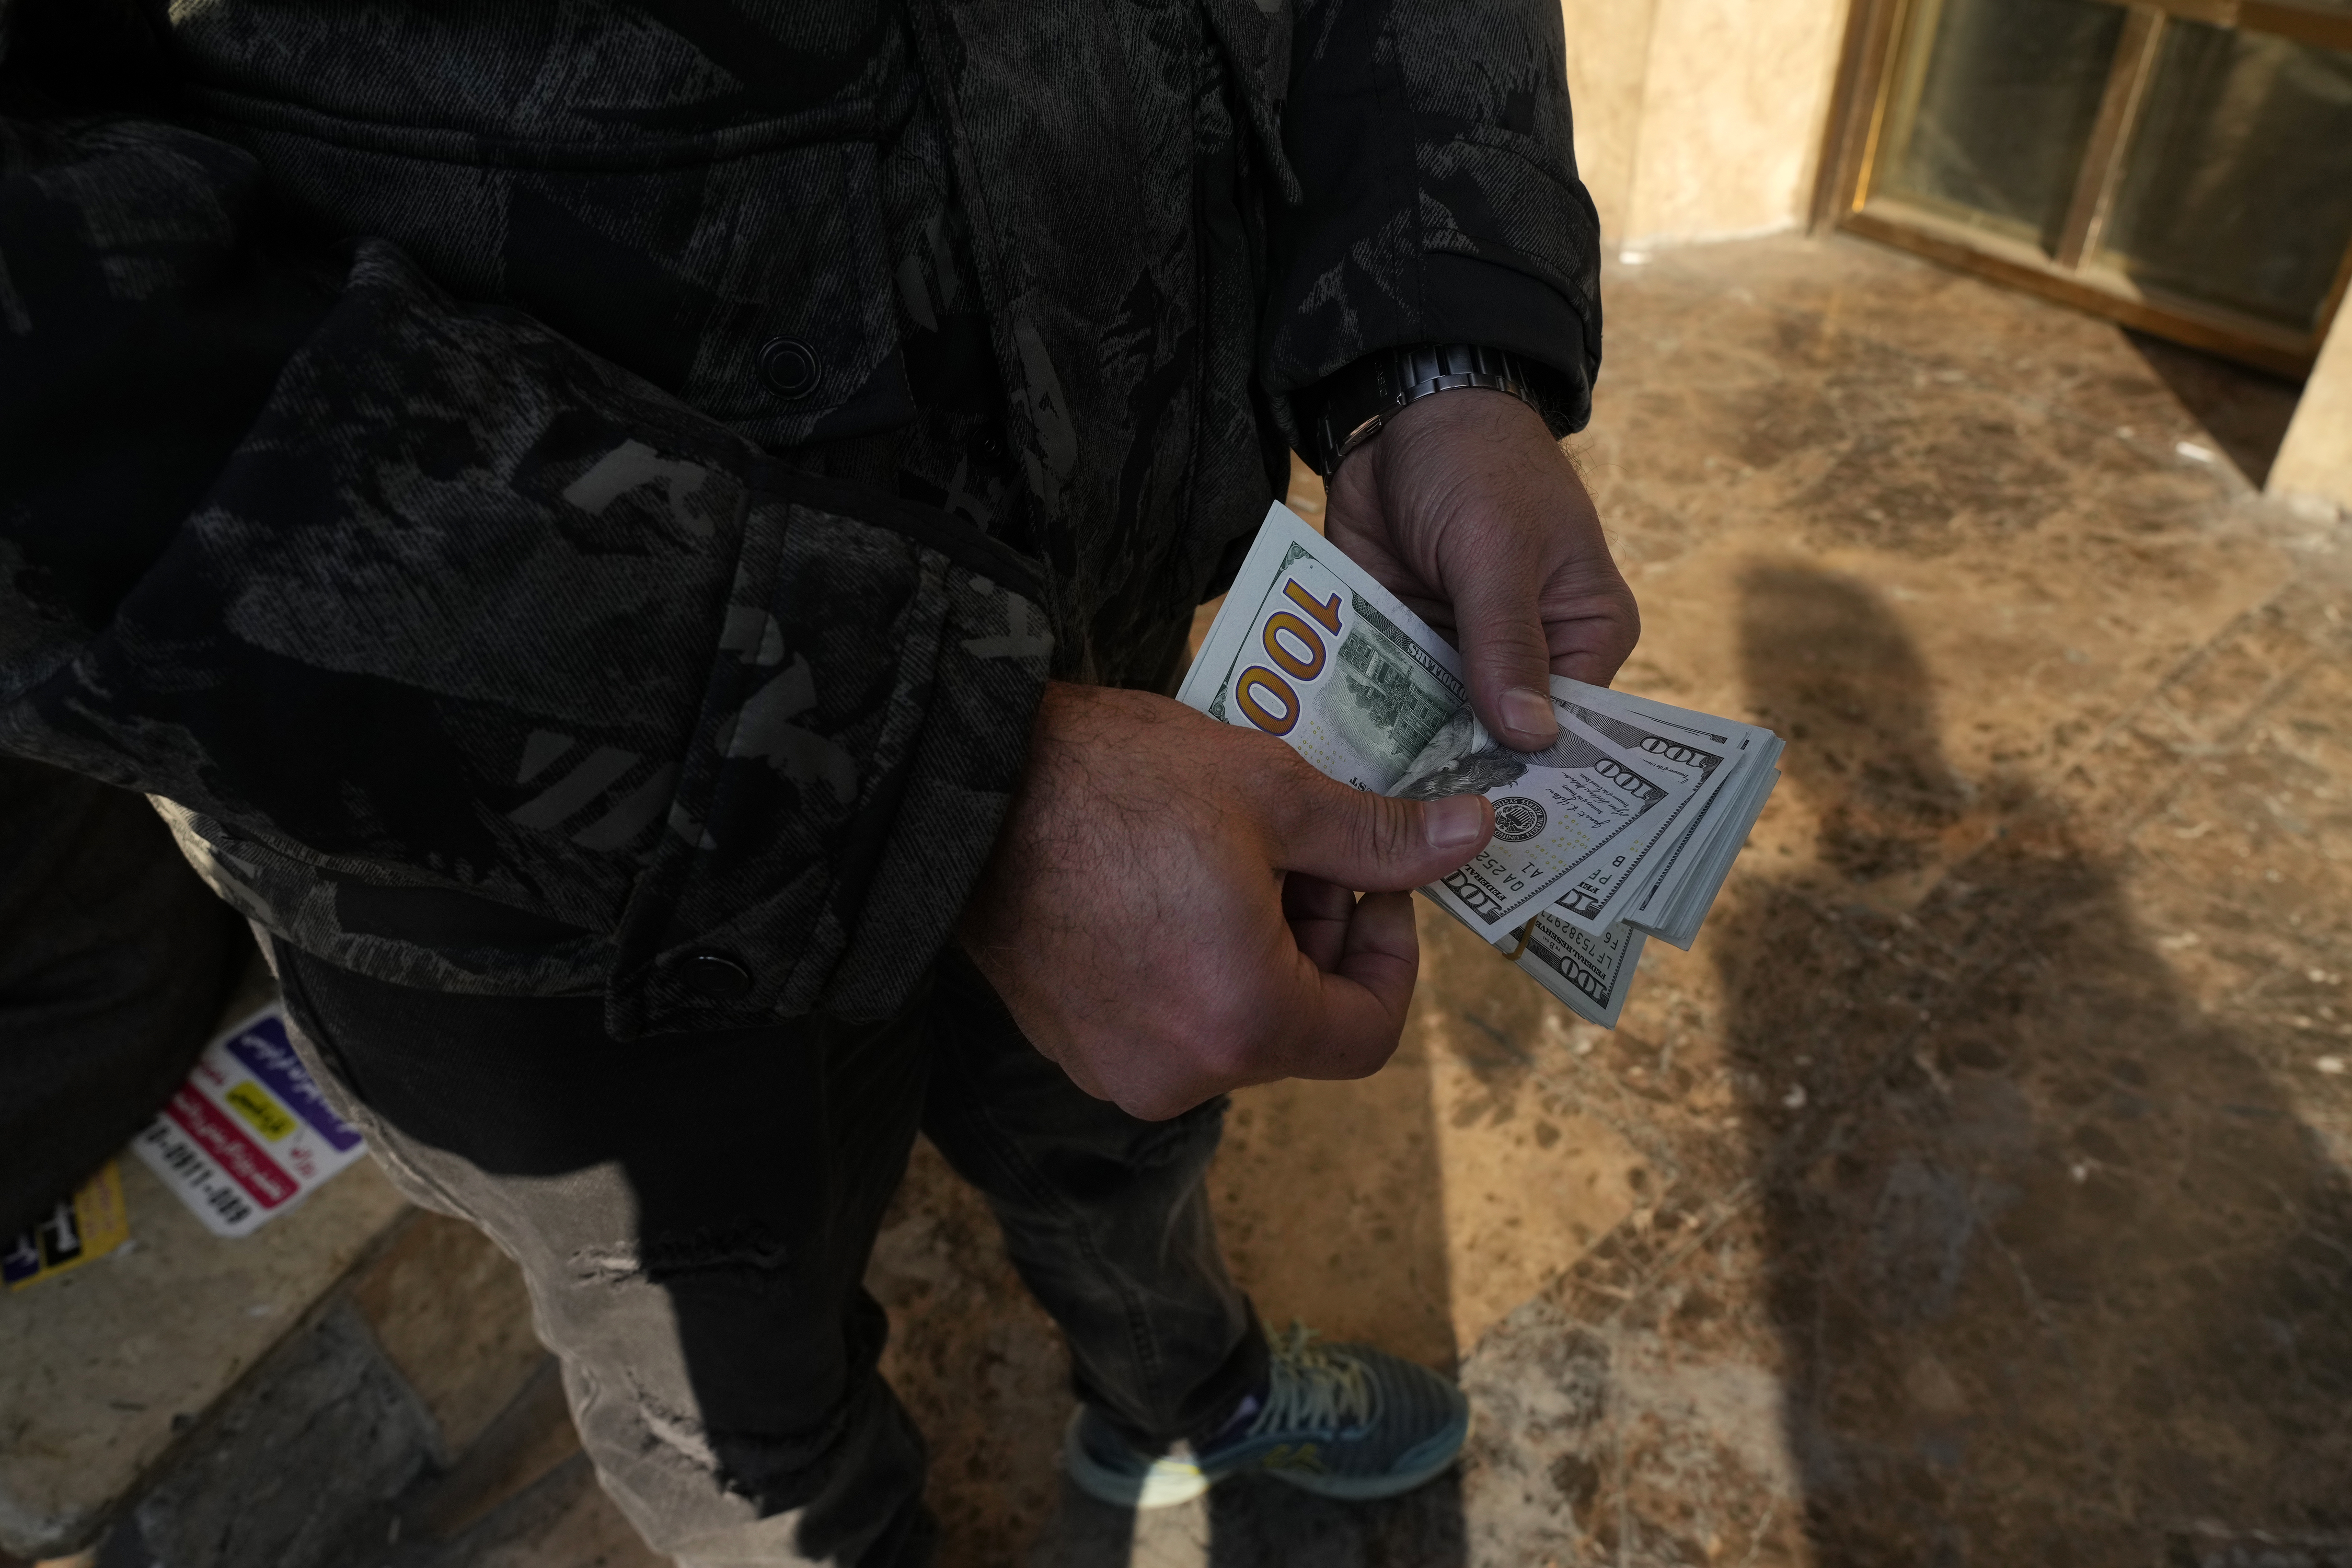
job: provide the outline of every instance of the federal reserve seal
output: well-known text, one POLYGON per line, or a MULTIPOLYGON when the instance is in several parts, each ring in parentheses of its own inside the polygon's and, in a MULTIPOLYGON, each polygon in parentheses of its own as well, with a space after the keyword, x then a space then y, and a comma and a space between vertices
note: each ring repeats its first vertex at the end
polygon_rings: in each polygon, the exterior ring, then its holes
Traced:
POLYGON ((1527 797, 1512 796, 1504 798, 1495 803, 1496 822, 1494 837, 1504 842, 1519 843, 1534 837, 1544 831, 1548 819, 1544 807, 1538 802, 1527 797))

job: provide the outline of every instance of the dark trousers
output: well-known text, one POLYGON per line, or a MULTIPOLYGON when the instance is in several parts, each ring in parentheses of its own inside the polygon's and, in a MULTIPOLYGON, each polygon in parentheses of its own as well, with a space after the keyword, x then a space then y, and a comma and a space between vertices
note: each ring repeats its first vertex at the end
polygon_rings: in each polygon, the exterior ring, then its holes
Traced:
POLYGON ((1222 1127, 1222 1102, 1155 1125, 1086 1096, 1027 1043, 986 984, 960 957, 945 962, 921 1001, 884 1026, 826 1023, 613 1042, 603 1033, 601 1000, 462 996, 396 986, 354 974, 276 943, 289 1007, 320 1070, 350 1098, 378 1158, 415 1201, 477 1223, 522 1267, 542 1337, 560 1357, 581 1436, 608 1490, 654 1546, 691 1564, 920 1563, 929 1555, 920 1439, 876 1369, 887 1320, 860 1283, 877 1229, 920 1128, 992 1204, 1021 1275, 1066 1331, 1080 1394, 1145 1440, 1204 1435, 1265 1375, 1265 1340, 1218 1251, 1202 1182, 1222 1127))
POLYGON ((0 1243, 42 1218, 159 1110, 197 1057, 252 952, 244 923, 191 870, 144 797, 37 763, 0 756, 0 1243))

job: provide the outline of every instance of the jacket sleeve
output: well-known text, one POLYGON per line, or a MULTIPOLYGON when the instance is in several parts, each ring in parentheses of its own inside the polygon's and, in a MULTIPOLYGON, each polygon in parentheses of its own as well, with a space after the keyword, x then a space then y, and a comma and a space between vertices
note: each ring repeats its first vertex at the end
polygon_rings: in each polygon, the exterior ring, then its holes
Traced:
POLYGON ((268 258, 261 174, 245 153, 163 121, 121 114, 73 118, 0 119, 0 748, 153 795, 199 869, 242 911, 306 951, 388 980, 498 994, 604 994, 615 1034, 755 1024, 814 1010, 871 1017, 894 1010, 930 963, 979 873, 1019 772, 1048 653, 1034 564, 944 515, 786 471, 731 431, 515 311, 451 300, 391 245, 363 240, 314 271, 268 258))
POLYGON ((1440 5, 1382 0, 1301 0, 1290 42, 1287 93, 1281 110, 1282 143, 1299 198, 1274 213, 1269 249, 1272 288, 1260 373, 1286 420, 1288 401, 1370 350, 1423 342, 1470 342, 1512 350, 1544 368, 1538 387, 1542 409, 1556 436, 1583 426, 1601 356, 1598 218, 1575 167, 1560 8, 1549 0, 1457 0, 1440 5))

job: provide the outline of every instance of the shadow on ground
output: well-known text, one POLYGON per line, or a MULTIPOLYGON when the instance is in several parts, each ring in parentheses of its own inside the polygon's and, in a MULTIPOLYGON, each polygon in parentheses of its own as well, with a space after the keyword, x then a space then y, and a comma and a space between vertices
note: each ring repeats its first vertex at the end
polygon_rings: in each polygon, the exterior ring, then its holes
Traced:
POLYGON ((1235 1267, 1264 1309, 1459 1369, 1478 1416, 1458 1478, 1380 1510, 1335 1510, 1269 1483, 1141 1519, 1060 1496, 1052 1453, 1067 1409, 1053 1334, 988 1253, 983 1215, 917 1176, 880 1258, 898 1331, 892 1374, 939 1445, 934 1496, 951 1517, 950 1567, 1421 1563, 1500 1568, 2352 1568, 2352 1210, 2343 867, 2352 863, 2352 629, 2341 565, 2319 542, 2284 548, 2239 475, 2261 478, 2292 391, 1861 246, 1775 241, 1664 258, 1617 282, 1617 352, 1588 472, 1656 628, 1624 683, 1783 731, 1789 774, 1694 954, 1654 947, 1617 1031, 1578 1024, 1441 916, 1424 923, 1423 986, 1397 1063, 1364 1085, 1283 1085, 1242 1095, 1213 1184, 1235 1267))
POLYGON ((2204 428, 2253 488, 2263 487, 2282 444, 2302 389, 2302 383, 2272 375, 2142 333, 2126 331, 2122 337, 2204 428))
MULTIPOLYGON (((1368 1509, 1325 1503, 1270 1481, 1228 1485, 1202 1504, 1139 1518, 1066 1494, 1028 1499, 1018 1528, 969 1520, 951 1563, 997 1562, 1040 1519, 1031 1568, 1358 1565, 1989 1565, 2344 1568, 2352 1542, 2352 1190, 2254 1044, 2188 995, 2105 858, 2080 847, 2060 805, 1998 773, 1973 783, 1948 764, 1923 660, 1872 589, 1824 569, 1760 564, 1742 579, 1739 638, 1752 711, 1790 737, 1788 801, 1817 844, 1807 871, 1748 877, 1706 938, 1719 985, 1701 1011, 1610 1035, 1557 1025, 1467 940, 1428 927, 1423 1024, 1387 1074, 1357 1087, 1301 1085, 1248 1097, 1215 1178, 1238 1268, 1267 1308, 1448 1360, 1447 1310, 1532 1245, 1498 1229, 1484 1252, 1447 1239, 1447 1205, 1475 1185, 1461 1161, 1519 1137, 1557 1151, 1618 1126, 1668 1188, 1626 1172, 1633 1213, 1522 1305, 1462 1334, 1479 1428, 1463 1472, 1412 1497, 1368 1509)), ((984 1429, 1036 1451, 1013 1469, 1045 1478, 1066 1403, 984 1429)), ((1005 1371, 1053 1355, 1042 1317, 1024 1328, 1005 1371)), ((950 1474, 987 1468, 952 1436, 940 1456, 950 1474)), ((1530 1225, 1559 1200, 1527 1187, 1516 1198, 1530 1225)), ((969 1321, 939 1319, 941 1345, 975 1342, 969 1321)), ((2221 942, 2227 903, 2201 915, 2221 942)))
MULTIPOLYGON (((1945 873, 1916 910, 1825 911, 1812 891, 1756 887, 1713 940, 1725 983, 1730 1054, 1743 1071, 1790 1091, 1749 1110, 1745 1125, 1759 1194, 1768 1310, 1784 1354, 1784 1425, 1812 1562, 1842 1568, 1885 1564, 2352 1563, 2352 1191, 2258 1060, 2183 995, 2103 866, 2071 844, 2059 815, 2022 796, 2000 802, 2006 829, 1945 873)), ((1864 888, 1921 862, 1978 804, 1944 763, 1927 680, 1908 640, 1868 589, 1822 571, 1780 568, 1749 574, 1741 632, 1752 702, 1791 739, 1784 766, 1817 812, 1824 858, 1864 888)))

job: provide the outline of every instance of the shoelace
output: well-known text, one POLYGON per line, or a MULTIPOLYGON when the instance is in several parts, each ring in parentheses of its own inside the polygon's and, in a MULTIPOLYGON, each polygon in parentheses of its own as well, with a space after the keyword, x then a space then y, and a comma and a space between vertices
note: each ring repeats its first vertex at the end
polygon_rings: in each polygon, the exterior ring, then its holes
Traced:
POLYGON ((1318 1332, 1295 1321, 1288 1333, 1270 1342, 1270 1384, 1267 1402, 1249 1428, 1254 1436, 1269 1431, 1305 1428, 1327 1433, 1370 1423, 1377 1414, 1377 1393, 1361 1363, 1332 1346, 1313 1343, 1318 1332))

